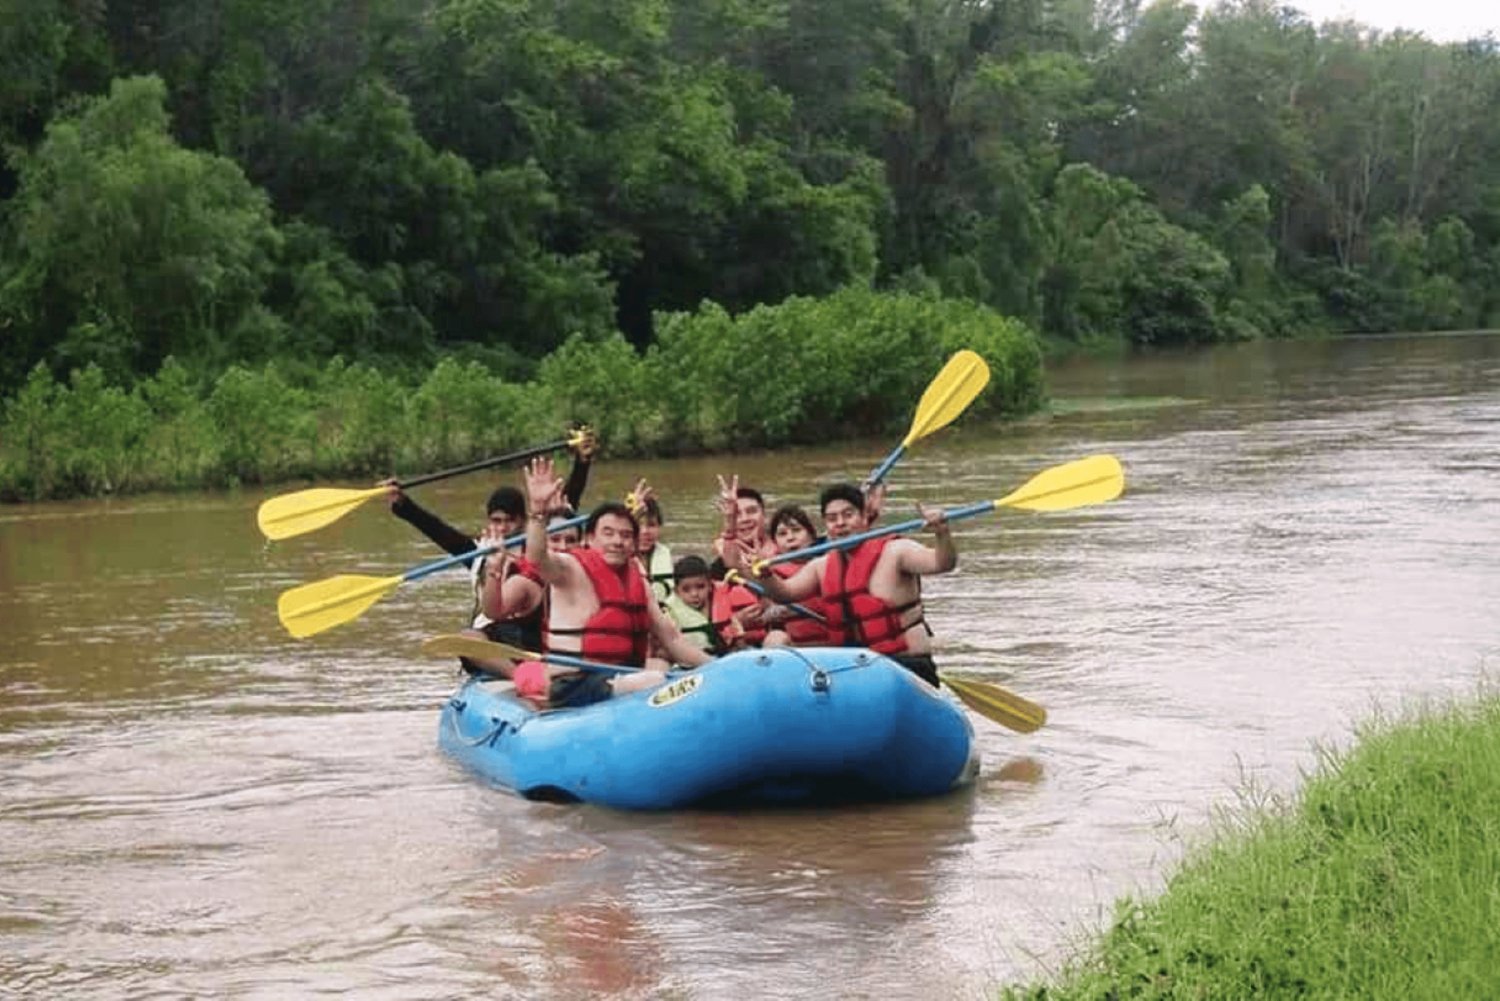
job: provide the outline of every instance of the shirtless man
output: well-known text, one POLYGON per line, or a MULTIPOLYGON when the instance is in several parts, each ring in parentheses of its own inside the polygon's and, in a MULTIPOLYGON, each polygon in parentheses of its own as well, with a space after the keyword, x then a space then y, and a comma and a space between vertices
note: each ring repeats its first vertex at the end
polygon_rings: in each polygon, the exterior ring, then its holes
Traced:
MULTIPOLYGON (((840 645, 863 646, 894 659, 935 687, 939 678, 931 654, 930 633, 923 615, 920 584, 923 576, 949 572, 957 566, 957 554, 942 508, 917 507, 936 538, 936 547, 925 546, 912 539, 893 536, 868 539, 847 550, 833 550, 808 562, 787 578, 769 572, 760 578, 771 598, 785 604, 820 595, 830 631, 840 645)), ((856 535, 868 530, 870 517, 864 493, 852 484, 837 484, 824 490, 819 501, 829 540, 833 541, 856 535)), ((755 557, 744 547, 726 547, 726 560, 743 573, 751 571, 755 557)))
MULTIPOLYGON (((712 658, 685 638, 656 602, 636 561, 638 525, 625 504, 610 502, 595 507, 584 528, 584 546, 560 553, 549 548, 546 531, 548 512, 557 505, 562 486, 549 457, 534 459, 525 474, 528 505, 526 552, 550 591, 546 638, 548 651, 577 655, 593 661, 641 669, 653 637, 676 663, 697 667, 712 658)), ((563 706, 583 706, 619 694, 655 686, 666 679, 662 672, 638 670, 609 677, 597 672, 582 672, 528 661, 516 666, 512 675, 519 695, 563 706)))

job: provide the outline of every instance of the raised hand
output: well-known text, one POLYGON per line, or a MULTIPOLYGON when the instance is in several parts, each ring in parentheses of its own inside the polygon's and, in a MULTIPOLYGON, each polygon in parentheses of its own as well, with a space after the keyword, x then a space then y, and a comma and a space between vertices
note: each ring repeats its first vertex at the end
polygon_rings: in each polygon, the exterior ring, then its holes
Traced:
POLYGON ((726 568, 746 576, 752 576, 751 570, 753 562, 758 555, 753 549, 737 539, 725 539, 721 551, 721 556, 726 568))
POLYGON ((576 437, 576 441, 569 442, 568 449, 578 460, 590 461, 597 451, 598 445, 598 440, 593 428, 585 424, 574 429, 573 433, 576 437))
POLYGON ((654 489, 648 483, 646 478, 642 477, 637 482, 634 488, 626 494, 625 503, 632 513, 639 514, 649 500, 656 496, 654 489))
POLYGON ((946 510, 940 506, 930 508, 918 502, 916 506, 919 514, 925 522, 924 527, 929 530, 942 535, 948 531, 946 510))
POLYGON ((737 502, 738 498, 739 481, 737 475, 732 476, 727 483, 723 476, 718 475, 719 491, 716 501, 719 510, 725 520, 725 529, 726 535, 732 534, 738 512, 737 502))
POLYGON ((478 542, 480 546, 494 545, 500 553, 504 552, 503 544, 506 538, 505 532, 501 526, 492 522, 486 522, 479 535, 478 542))
POLYGON ((528 510, 533 514, 545 514, 565 504, 563 493, 564 483, 556 473, 553 461, 549 456, 541 456, 533 459, 525 468, 523 476, 528 502, 528 510))

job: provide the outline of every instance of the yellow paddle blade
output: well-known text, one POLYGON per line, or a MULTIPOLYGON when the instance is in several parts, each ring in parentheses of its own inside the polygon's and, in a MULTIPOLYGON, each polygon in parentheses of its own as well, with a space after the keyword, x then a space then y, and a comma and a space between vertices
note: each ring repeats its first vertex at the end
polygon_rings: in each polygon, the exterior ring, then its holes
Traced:
POLYGON ((315 488, 277 496, 263 502, 257 512, 257 524, 267 539, 279 540, 307 533, 328 525, 371 498, 383 495, 387 487, 364 489, 315 488))
POLYGON ((424 641, 421 648, 424 654, 434 657, 466 657, 478 660, 501 658, 516 660, 537 660, 540 655, 511 645, 487 640, 479 637, 456 634, 449 634, 430 638, 424 641))
POLYGON ((1059 511, 1108 501, 1120 496, 1124 487, 1123 471, 1119 460, 1111 455, 1097 455, 1054 467, 1044 471, 1004 498, 995 501, 995 505, 1034 511, 1059 511))
POLYGON ((1047 715, 1043 707, 992 683, 959 678, 944 674, 940 680, 968 707, 983 717, 1022 734, 1033 732, 1045 723, 1047 715))
POLYGON ((278 600, 278 614, 281 622, 295 638, 305 638, 354 619, 402 583, 405 578, 401 576, 381 578, 362 575, 340 575, 296 587, 282 593, 278 600))
POLYGON ((988 384, 990 371, 984 359, 974 351, 965 349, 956 353, 933 380, 921 398, 909 432, 903 442, 904 447, 949 424, 960 415, 988 384))

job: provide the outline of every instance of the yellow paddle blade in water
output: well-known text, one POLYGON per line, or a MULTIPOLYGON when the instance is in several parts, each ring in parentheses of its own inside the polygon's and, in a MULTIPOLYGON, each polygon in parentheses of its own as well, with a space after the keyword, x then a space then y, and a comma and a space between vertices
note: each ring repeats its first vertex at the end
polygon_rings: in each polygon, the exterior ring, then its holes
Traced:
POLYGON ((990 378, 990 371, 984 359, 974 351, 965 349, 956 353, 929 385, 920 400, 910 429, 902 445, 907 446, 954 421, 986 387, 990 378))
POLYGON ((995 501, 995 505, 1034 511, 1057 511, 1106 502, 1120 496, 1124 488, 1123 470, 1118 459, 1111 455, 1097 455, 1050 468, 1039 474, 1004 498, 995 501))
POLYGON ((501 658, 516 660, 537 660, 541 655, 511 645, 492 641, 480 637, 455 634, 448 634, 429 638, 424 641, 421 648, 424 654, 434 657, 466 657, 478 660, 501 658))
POLYGON ((1043 707, 992 683, 954 677, 944 674, 940 679, 968 708, 994 722, 1021 733, 1032 733, 1046 722, 1047 714, 1043 707))
POLYGON ((380 578, 362 575, 340 575, 296 587, 282 593, 278 600, 278 615, 283 626, 296 638, 305 638, 354 619, 406 580, 401 576, 380 578))
POLYGON ((282 495, 268 499, 261 504, 257 512, 257 525, 268 539, 279 540, 311 532, 334 522, 365 501, 387 493, 385 486, 365 489, 315 488, 282 495))

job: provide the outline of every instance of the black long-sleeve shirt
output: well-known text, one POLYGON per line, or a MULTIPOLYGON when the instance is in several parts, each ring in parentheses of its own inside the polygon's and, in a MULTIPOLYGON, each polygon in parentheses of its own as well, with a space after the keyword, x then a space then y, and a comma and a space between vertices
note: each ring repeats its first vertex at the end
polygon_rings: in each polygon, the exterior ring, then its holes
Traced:
MULTIPOLYGON (((393 514, 411 524, 450 555, 461 555, 472 551, 475 547, 475 538, 454 527, 435 514, 422 507, 404 493, 391 509, 393 514)), ((564 488, 565 499, 573 509, 577 510, 586 487, 591 463, 586 458, 577 458, 573 463, 564 488)), ((472 560, 465 560, 465 566, 471 565, 472 560)))

